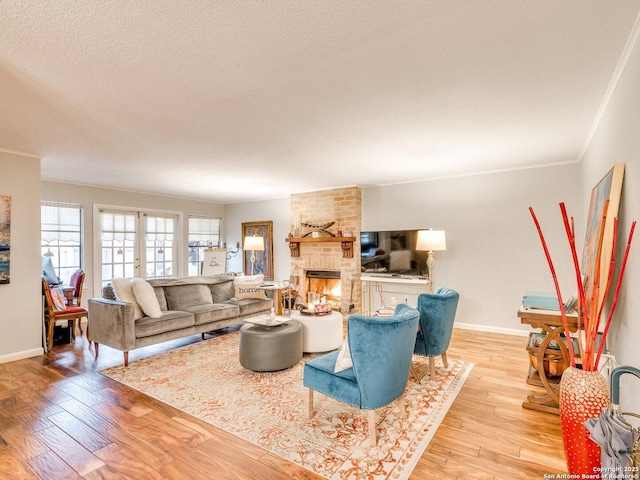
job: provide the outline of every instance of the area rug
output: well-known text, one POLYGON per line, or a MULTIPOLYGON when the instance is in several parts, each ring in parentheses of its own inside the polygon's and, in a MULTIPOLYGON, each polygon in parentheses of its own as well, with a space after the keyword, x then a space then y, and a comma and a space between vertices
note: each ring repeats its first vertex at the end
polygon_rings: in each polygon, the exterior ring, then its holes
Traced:
MULTIPOLYGON (((133 362, 127 367, 121 366, 104 369, 100 373, 211 424, 264 449, 329 479, 369 478, 374 479, 407 479, 472 369, 473 364, 450 360, 447 370, 441 364, 435 380, 431 381, 427 374, 419 384, 411 375, 406 391, 407 418, 402 420, 397 402, 376 411, 378 443, 374 448, 369 445, 366 413, 318 393, 314 395, 314 418, 308 419, 305 414, 306 389, 302 385, 303 364, 313 356, 305 355, 302 361, 286 371, 270 373, 256 373, 242 367, 238 360, 239 332, 228 334, 133 362)), ((420 377, 428 373, 428 359, 414 355, 413 363, 420 377)))

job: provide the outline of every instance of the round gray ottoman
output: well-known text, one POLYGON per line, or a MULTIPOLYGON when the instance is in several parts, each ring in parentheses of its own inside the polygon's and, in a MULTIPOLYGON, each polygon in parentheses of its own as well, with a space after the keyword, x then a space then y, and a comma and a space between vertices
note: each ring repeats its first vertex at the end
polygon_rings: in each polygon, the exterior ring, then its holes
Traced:
POLYGON ((267 372, 287 369, 302 359, 303 337, 302 325, 294 319, 278 326, 264 326, 246 323, 240 328, 239 352, 239 361, 242 366, 255 372, 267 372))

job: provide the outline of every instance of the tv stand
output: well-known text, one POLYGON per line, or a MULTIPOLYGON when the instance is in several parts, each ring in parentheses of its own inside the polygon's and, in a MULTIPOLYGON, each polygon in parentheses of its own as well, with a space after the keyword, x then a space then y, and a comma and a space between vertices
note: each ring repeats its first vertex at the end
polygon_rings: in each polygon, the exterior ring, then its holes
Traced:
POLYGON ((383 273, 372 273, 370 274, 362 274, 361 278, 362 292, 362 303, 363 315, 372 316, 376 314, 377 310, 381 307, 388 307, 392 306, 392 297, 395 297, 397 303, 406 303, 415 307, 417 304, 417 298, 420 293, 427 293, 429 286, 429 280, 424 277, 383 273))

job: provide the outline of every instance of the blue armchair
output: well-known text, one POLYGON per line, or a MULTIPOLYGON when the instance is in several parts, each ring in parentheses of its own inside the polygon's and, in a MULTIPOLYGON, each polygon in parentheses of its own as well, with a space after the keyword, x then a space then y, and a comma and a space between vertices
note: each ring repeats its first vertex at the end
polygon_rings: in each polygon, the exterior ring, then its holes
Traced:
POLYGON ((407 385, 419 315, 417 310, 404 304, 397 306, 393 317, 379 318, 351 315, 347 324, 347 341, 353 366, 343 371, 333 372, 340 351, 338 350, 310 360, 304 366, 303 383, 308 389, 307 414, 310 419, 313 415, 313 390, 317 391, 340 401, 368 411, 369 429, 369 438, 372 446, 376 445, 375 416, 374 410, 387 405, 399 398, 401 412, 405 414, 402 396, 407 385))
POLYGON ((442 286, 433 294, 422 294, 418 295, 417 308, 420 314, 419 329, 415 341, 414 353, 420 355, 429 357, 429 370, 431 379, 435 378, 435 356, 441 355, 444 367, 448 367, 446 354, 451 338, 459 297, 458 292, 442 286))

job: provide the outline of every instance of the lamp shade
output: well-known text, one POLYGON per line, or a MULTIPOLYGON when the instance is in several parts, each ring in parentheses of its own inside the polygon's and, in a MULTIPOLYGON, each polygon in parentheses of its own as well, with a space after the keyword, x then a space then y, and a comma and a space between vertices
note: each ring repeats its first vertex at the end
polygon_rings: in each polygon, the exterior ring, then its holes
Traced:
POLYGON ((435 251, 439 251, 446 250, 446 244, 445 231, 431 230, 419 230, 416 245, 416 250, 435 251))
POLYGON ((264 251, 265 249, 264 241, 264 237, 256 236, 246 236, 244 239, 244 250, 251 251, 264 251))

